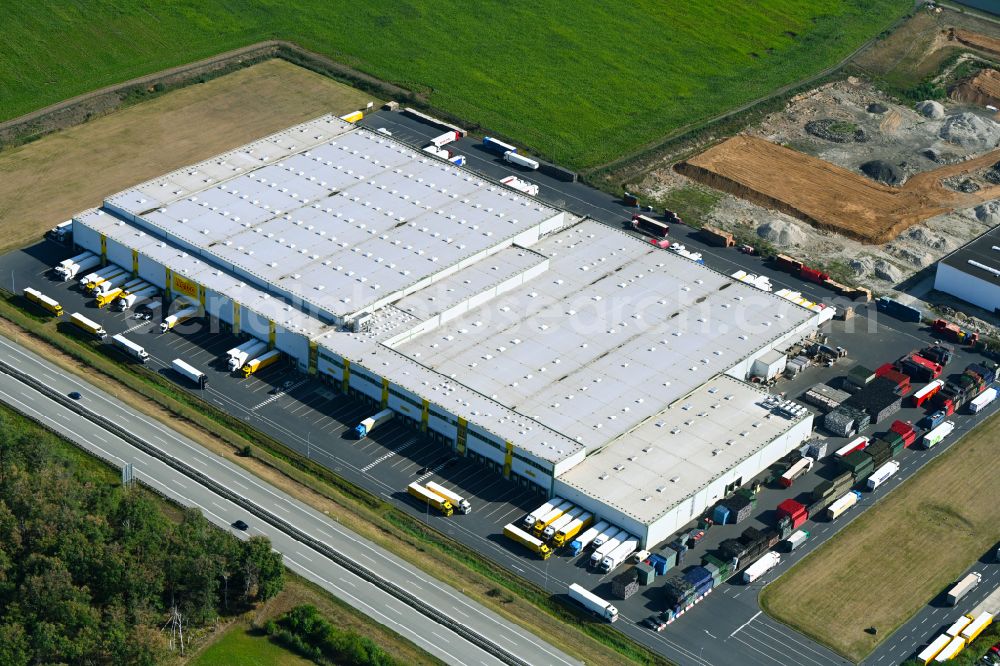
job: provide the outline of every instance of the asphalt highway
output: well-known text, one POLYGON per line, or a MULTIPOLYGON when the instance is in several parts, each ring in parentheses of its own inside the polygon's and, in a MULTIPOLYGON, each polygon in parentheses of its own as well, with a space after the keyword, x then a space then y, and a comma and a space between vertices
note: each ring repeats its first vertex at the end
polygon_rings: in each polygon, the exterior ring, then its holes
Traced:
MULTIPOLYGON (((131 433, 244 497, 434 606, 440 611, 530 663, 564 665, 579 663, 525 630, 501 618, 448 585, 437 581, 325 516, 162 425, 138 413, 109 394, 71 376, 16 343, 0 339, 0 358, 60 393, 79 392, 81 406, 127 426, 131 433)), ((247 515, 246 511, 165 463, 145 453, 6 373, 0 373, 0 399, 116 467, 132 462, 137 480, 155 491, 182 504, 199 508, 209 520, 227 530, 237 518, 250 523, 249 533, 268 536, 288 567, 448 663, 493 666, 504 662, 366 580, 341 567, 324 555, 267 523, 247 515)))

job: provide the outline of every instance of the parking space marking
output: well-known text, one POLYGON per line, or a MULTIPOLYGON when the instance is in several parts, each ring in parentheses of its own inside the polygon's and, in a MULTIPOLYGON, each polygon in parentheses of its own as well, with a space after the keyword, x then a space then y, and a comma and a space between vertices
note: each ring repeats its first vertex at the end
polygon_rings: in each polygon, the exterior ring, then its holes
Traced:
POLYGON ((272 396, 265 400, 250 408, 252 412, 255 411, 265 406, 274 402, 296 388, 304 384, 310 380, 307 379, 302 379, 294 383, 286 389, 280 390, 272 396))
POLYGON ((446 460, 430 468, 428 472, 422 475, 417 478, 417 482, 421 482, 428 478, 432 476, 441 469, 447 465, 448 461, 446 460))

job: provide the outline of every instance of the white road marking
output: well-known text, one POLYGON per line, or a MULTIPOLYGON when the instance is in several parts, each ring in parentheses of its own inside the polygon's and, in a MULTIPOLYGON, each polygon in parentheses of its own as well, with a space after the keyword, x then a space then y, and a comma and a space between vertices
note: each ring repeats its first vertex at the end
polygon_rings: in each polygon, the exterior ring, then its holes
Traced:
POLYGON ((759 611, 745 623, 739 627, 733 632, 729 636, 732 637, 736 635, 737 633, 750 624, 763 612, 759 611))

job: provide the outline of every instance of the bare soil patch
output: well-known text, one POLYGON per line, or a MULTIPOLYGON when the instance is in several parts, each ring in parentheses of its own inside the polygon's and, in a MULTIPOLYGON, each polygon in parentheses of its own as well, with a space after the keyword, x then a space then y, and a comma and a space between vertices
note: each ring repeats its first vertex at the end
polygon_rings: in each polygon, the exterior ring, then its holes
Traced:
POLYGON ((959 84, 951 93, 951 98, 957 101, 980 106, 990 105, 996 107, 1000 106, 1000 71, 993 69, 986 69, 970 79, 959 84))
POLYGON ((1000 56, 1000 38, 998 38, 964 29, 956 28, 949 31, 949 39, 955 40, 969 47, 994 55, 1000 56))
POLYGON ((0 153, 0 249, 18 248, 38 238, 44 231, 84 209, 101 204, 105 196, 170 171, 207 158, 292 125, 326 113, 342 114, 362 107, 373 99, 367 94, 276 58, 199 85, 191 86, 43 138, 35 142, 0 153))
POLYGON ((866 243, 885 243, 915 223, 951 210, 970 207, 1000 196, 1000 186, 993 186, 971 193, 954 192, 942 187, 941 180, 981 169, 1000 161, 1000 151, 993 151, 977 159, 914 175, 902 188, 893 188, 876 182, 836 165, 756 137, 742 135, 732 138, 677 166, 681 173, 703 183, 791 215, 823 229, 833 230, 866 243))

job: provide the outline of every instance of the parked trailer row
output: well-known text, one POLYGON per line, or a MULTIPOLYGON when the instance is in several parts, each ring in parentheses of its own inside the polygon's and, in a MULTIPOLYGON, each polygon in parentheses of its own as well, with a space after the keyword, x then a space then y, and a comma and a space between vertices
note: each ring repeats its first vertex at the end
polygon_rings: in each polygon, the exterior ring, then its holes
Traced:
POLYGON ((595 525, 590 527, 581 535, 571 541, 569 545, 571 557, 579 554, 590 545, 598 535, 602 534, 612 526, 606 521, 601 521, 595 525))
POLYGON ((505 536, 526 547, 544 560, 549 558, 552 553, 551 548, 541 540, 511 523, 504 527, 504 532, 505 536))
POLYGON ((274 349, 264 353, 260 356, 249 361, 241 368, 245 377, 249 377, 263 369, 278 362, 281 357, 281 351, 274 349))
POLYGON ((32 288, 25 288, 22 293, 26 299, 38 305, 55 316, 62 316, 64 311, 61 305, 53 299, 32 288))
POLYGON ((82 273, 98 266, 101 261, 99 257, 90 252, 85 252, 72 258, 65 260, 55 267, 54 270, 56 277, 64 282, 73 279, 82 273))
POLYGON ((599 570, 603 573, 607 573, 615 569, 630 558, 637 548, 640 541, 635 537, 628 535, 628 537, 615 548, 602 558, 598 566, 599 570))
POLYGON ((531 528, 531 533, 537 537, 541 538, 545 528, 555 521, 566 512, 573 508, 573 503, 565 499, 563 502, 535 521, 531 528))
POLYGON ((126 294, 120 297, 113 307, 120 311, 126 311, 138 304, 155 297, 159 294, 159 289, 151 284, 143 288, 126 294))
POLYGON ((445 516, 451 516, 454 512, 454 508, 449 500, 429 490, 417 482, 413 482, 407 486, 407 492, 411 495, 427 505, 436 509, 445 516))
POLYGON ((467 499, 455 492, 433 481, 428 481, 425 486, 428 490, 449 501, 453 507, 463 514, 470 514, 472 510, 471 502, 467 499))
POLYGON ((924 664, 929 664, 948 646, 952 639, 952 637, 946 634, 941 634, 918 654, 917 659, 924 664))
POLYGON ((255 358, 267 350, 267 343, 259 340, 253 339, 247 345, 241 346, 237 352, 229 357, 228 362, 228 367, 230 372, 238 372, 248 360, 255 358))
POLYGON ((593 521, 594 517, 592 513, 588 512, 584 512, 561 529, 556 532, 552 541, 554 547, 559 548, 565 545, 583 530, 588 528, 593 521))
POLYGON ((549 512, 564 501, 562 498, 555 497, 544 503, 525 517, 522 522, 522 527, 525 529, 530 530, 538 519, 549 512))

